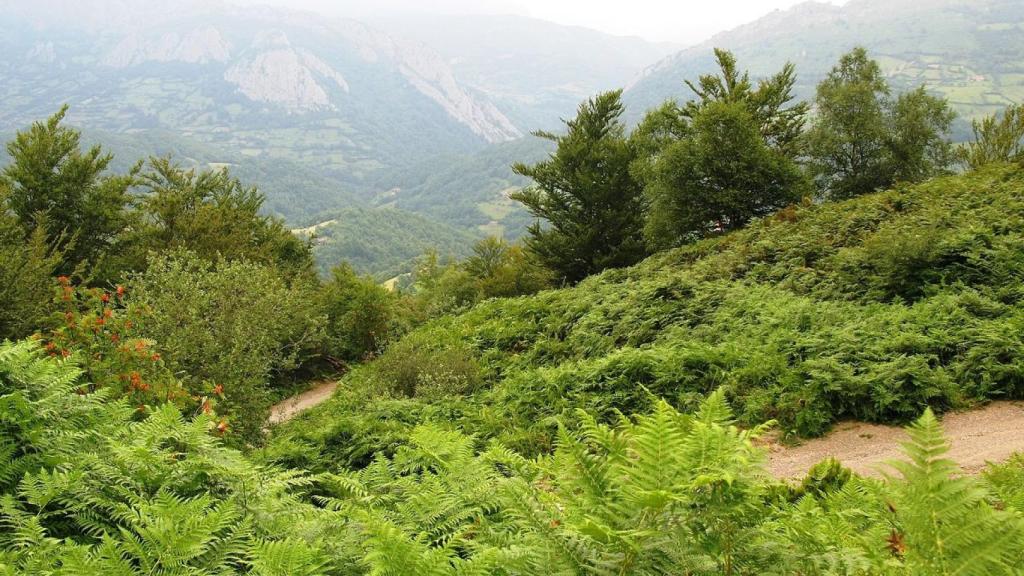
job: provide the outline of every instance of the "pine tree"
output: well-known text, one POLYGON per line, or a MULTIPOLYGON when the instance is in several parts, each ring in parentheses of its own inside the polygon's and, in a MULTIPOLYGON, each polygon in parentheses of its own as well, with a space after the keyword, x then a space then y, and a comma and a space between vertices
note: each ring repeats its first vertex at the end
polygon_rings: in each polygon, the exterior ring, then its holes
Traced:
POLYGON ((68 275, 80 264, 88 262, 94 265, 108 252, 129 224, 130 187, 134 182, 134 171, 125 175, 111 175, 106 173, 113 158, 98 145, 82 151, 79 131, 61 125, 69 108, 65 107, 46 121, 34 123, 27 131, 22 131, 6 146, 12 162, 0 173, 0 179, 9 189, 7 204, 28 236, 37 226, 44 226, 50 245, 64 245, 64 257, 59 270, 68 275))
POLYGON ((621 90, 601 94, 582 104, 575 119, 566 122, 567 134, 557 136, 549 133, 536 133, 556 143, 558 148, 549 159, 531 166, 517 164, 512 167, 516 173, 532 178, 536 184, 514 194, 513 198, 523 203, 532 215, 540 220, 529 228, 528 248, 563 281, 575 282, 604 269, 631 265, 643 258, 645 253, 642 235, 643 218, 642 191, 629 169, 636 155, 624 134, 624 126, 620 119, 624 109, 621 102, 621 90))

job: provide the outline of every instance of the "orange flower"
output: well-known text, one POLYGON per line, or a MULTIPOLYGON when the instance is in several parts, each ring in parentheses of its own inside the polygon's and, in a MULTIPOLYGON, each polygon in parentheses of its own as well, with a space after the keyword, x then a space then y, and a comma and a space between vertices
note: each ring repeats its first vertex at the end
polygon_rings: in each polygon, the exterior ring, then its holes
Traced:
POLYGON ((114 333, 115 334, 111 334, 110 338, 112 342, 113 343, 117 344, 120 340, 120 336, 118 334, 114 333))
POLYGON ((110 297, 109 293, 103 293, 100 298, 102 302, 107 303, 110 301, 110 297))
POLYGON ((57 278, 58 282, 62 285, 67 285, 70 281, 70 280, 68 276, 67 276, 62 275, 57 278))
POLYGON ((158 362, 161 358, 160 354, 156 353, 155 353, 149 358, 154 362, 158 362))
POLYGON ((119 298, 123 297, 125 293, 125 287, 121 285, 117 285, 116 289, 116 293, 119 298))
POLYGON ((201 407, 204 414, 211 414, 212 412, 212 407, 209 400, 207 399, 208 400, 204 400, 201 407))
POLYGON ((103 316, 106 318, 111 318, 113 315, 113 311, 108 308, 103 310, 103 316))
POLYGON ((217 425, 217 431, 221 434, 222 434, 226 433, 229 429, 229 427, 227 421, 223 420, 217 425))
POLYGON ((132 328, 133 324, 130 320, 125 322, 124 327, 129 330, 132 328))
POLYGON ((70 356, 71 354, 70 350, 64 349, 60 351, 62 352, 61 353, 62 357, 66 358, 70 356))
POLYGON ((221 384, 217 384, 213 389, 213 393, 220 396, 223 396, 223 387, 221 384))
POLYGON ((146 343, 142 340, 138 340, 135 344, 135 348, 136 352, 140 352, 144 351, 146 347, 146 343))

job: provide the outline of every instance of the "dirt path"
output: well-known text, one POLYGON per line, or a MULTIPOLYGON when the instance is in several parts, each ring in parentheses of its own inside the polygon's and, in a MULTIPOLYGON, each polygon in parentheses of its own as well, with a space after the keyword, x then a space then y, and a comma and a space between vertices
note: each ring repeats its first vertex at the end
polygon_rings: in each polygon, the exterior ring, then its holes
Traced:
MULTIPOLYGON (((838 423, 830 434, 822 438, 810 440, 796 447, 784 446, 776 442, 769 442, 769 472, 779 479, 801 479, 813 465, 830 456, 836 457, 845 465, 861 475, 878 476, 884 462, 901 457, 901 444, 907 439, 903 428, 853 422, 838 423)), ((953 443, 948 456, 958 463, 966 473, 976 473, 989 462, 1004 461, 1015 453, 1024 451, 1024 402, 994 402, 981 409, 944 415, 942 422, 947 438, 953 443)), ((329 399, 339 385, 337 381, 320 382, 309 390, 286 400, 272 407, 269 424, 280 424, 329 399)))
POLYGON ((320 382, 307 391, 287 399, 273 406, 268 421, 271 425, 287 421, 304 411, 309 409, 329 399, 339 385, 337 381, 320 382))
MULTIPOLYGON (((852 422, 839 424, 828 436, 808 441, 796 447, 786 447, 770 443, 769 470, 777 478, 801 478, 812 465, 830 456, 834 456, 854 471, 863 475, 878 476, 880 464, 901 457, 901 444, 907 437, 901 428, 852 422)), ((952 445, 948 457, 957 462, 966 473, 976 473, 988 462, 1004 461, 1016 452, 1024 452, 1024 402, 995 402, 981 409, 944 415, 942 422, 947 437, 952 445)))

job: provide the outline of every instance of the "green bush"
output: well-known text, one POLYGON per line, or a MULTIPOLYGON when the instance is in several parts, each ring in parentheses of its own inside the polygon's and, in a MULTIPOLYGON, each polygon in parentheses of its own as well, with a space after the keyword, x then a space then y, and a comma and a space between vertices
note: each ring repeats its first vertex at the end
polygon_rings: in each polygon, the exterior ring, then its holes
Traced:
POLYGON ((148 312, 144 335, 157 341, 165 352, 165 360, 193 394, 207 395, 215 392, 223 397, 221 408, 240 438, 251 441, 260 435, 269 409, 270 387, 283 383, 290 372, 296 370, 322 346, 324 320, 311 287, 298 281, 289 287, 272 269, 262 265, 244 262, 209 263, 185 251, 152 258, 145 272, 135 275, 127 286, 132 303, 148 312))

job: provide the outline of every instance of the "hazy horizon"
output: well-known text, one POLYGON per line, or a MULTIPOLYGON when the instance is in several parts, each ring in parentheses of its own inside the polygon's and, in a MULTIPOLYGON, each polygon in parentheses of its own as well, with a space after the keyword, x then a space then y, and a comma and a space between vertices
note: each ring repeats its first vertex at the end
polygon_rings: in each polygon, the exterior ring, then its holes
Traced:
MULTIPOLYGON (((788 9, 808 0, 720 0, 714 3, 677 2, 671 3, 660 0, 635 0, 631 5, 634 9, 625 14, 620 3, 608 0, 383 0, 369 4, 350 0, 229 0, 239 5, 273 5, 305 10, 327 15, 367 19, 424 14, 474 15, 483 14, 504 14, 526 16, 565 25, 579 26, 621 36, 636 36, 649 41, 694 44, 707 39, 716 34, 755 20, 775 10, 788 9)), ((819 0, 823 3, 844 4, 849 0, 819 0)))

